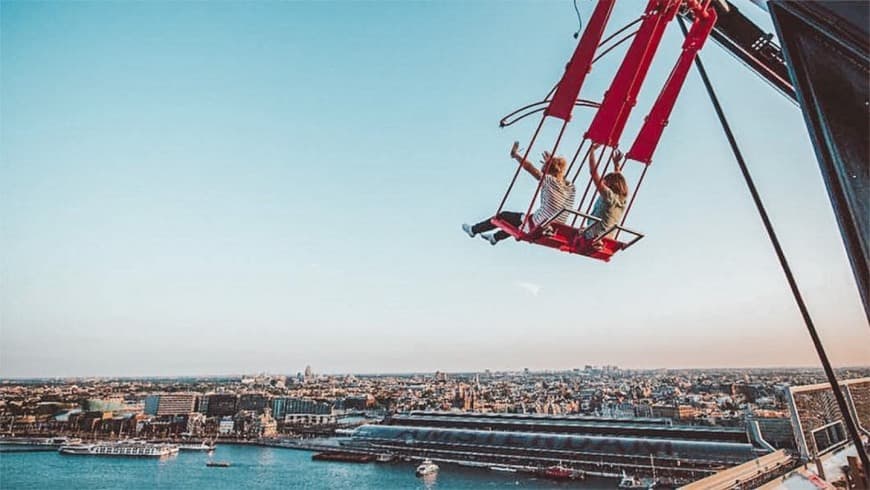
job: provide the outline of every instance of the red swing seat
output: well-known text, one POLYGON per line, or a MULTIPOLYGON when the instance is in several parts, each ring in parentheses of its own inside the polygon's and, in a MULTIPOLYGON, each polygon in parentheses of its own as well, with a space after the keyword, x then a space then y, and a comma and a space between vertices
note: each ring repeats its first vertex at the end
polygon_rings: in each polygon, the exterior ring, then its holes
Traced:
POLYGON ((600 221, 595 217, 574 210, 562 209, 559 213, 540 226, 527 233, 522 231, 519 227, 497 217, 491 219, 491 223, 518 240, 544 246, 565 252, 584 256, 608 262, 617 251, 624 250, 643 238, 642 234, 618 225, 613 226, 594 239, 585 238, 582 227, 575 227, 557 220, 564 214, 570 214, 593 221, 600 221), (622 242, 608 236, 612 232, 617 230, 631 234, 633 238, 627 242, 622 242))

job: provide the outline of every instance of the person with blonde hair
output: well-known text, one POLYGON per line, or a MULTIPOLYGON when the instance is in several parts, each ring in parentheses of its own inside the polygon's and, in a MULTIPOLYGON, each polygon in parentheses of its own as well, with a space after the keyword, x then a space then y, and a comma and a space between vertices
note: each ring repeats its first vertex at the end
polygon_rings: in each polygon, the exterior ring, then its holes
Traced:
MULTIPOLYGON (((619 225, 626 208, 626 202, 629 190, 626 180, 619 170, 623 155, 618 149, 614 151, 613 158, 616 171, 608 173, 602 179, 598 172, 598 162, 595 155, 596 151, 601 145, 593 142, 590 152, 590 173, 599 195, 593 207, 591 215, 599 219, 584 229, 583 234, 584 238, 591 240, 598 238, 606 231, 615 225, 619 225)), ((607 238, 613 238, 616 231, 614 230, 607 234, 607 238)))
MULTIPOLYGON (((551 155, 548 151, 543 151, 540 168, 523 158, 518 142, 514 142, 510 154, 511 158, 519 162, 521 166, 525 170, 537 180, 542 181, 540 195, 540 205, 529 218, 526 227, 523 231, 528 232, 545 223, 555 216, 554 221, 565 222, 568 217, 567 213, 558 214, 564 209, 573 209, 576 191, 574 185, 566 179, 567 162, 564 157, 551 155)), ((462 229, 472 238, 479 234, 493 246, 511 235, 501 229, 493 233, 483 233, 496 229, 490 219, 499 218, 517 227, 521 227, 525 219, 525 213, 503 211, 495 217, 490 218, 473 225, 463 224, 462 229)))

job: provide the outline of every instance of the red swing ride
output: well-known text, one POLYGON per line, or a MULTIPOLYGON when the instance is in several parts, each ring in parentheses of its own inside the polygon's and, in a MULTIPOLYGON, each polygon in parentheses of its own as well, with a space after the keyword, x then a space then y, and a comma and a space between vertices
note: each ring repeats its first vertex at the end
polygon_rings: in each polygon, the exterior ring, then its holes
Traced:
MULTIPOLYGON (((579 203, 527 231, 523 222, 520 227, 495 217, 490 222, 516 239, 608 262, 616 252, 629 248, 645 236, 624 226, 690 67, 694 62, 756 207, 820 359, 850 438, 857 449, 863 447, 863 442, 774 229, 698 53, 709 36, 767 82, 797 104, 803 114, 866 312, 870 318, 870 232, 870 192, 870 172, 868 168, 868 127, 870 48, 870 5, 866 1, 832 2, 821 0, 750 0, 771 15, 783 48, 772 42, 773 38, 740 13, 729 0, 649 0, 641 18, 601 40, 616 0, 599 0, 559 83, 542 101, 522 107, 501 120, 502 128, 536 113, 543 114, 520 162, 526 161, 546 121, 555 119, 563 121, 548 154, 556 155, 575 107, 594 108, 595 114, 570 161, 566 177, 574 184, 594 147, 602 147, 598 162, 610 150, 602 175, 613 161, 624 129, 667 25, 679 15, 694 20, 690 30, 679 20, 685 38, 680 55, 626 155, 622 167, 634 161, 642 167, 621 222, 587 240, 581 231, 598 219, 588 214, 595 200, 597 188, 588 196, 594 182, 588 181, 579 203), (584 80, 597 60, 634 35, 634 39, 601 102, 578 99, 584 80), (639 21, 640 28, 605 47, 608 43, 639 21), (572 216, 570 224, 558 218, 572 216), (622 233, 631 237, 620 242, 622 233)), ((520 163, 496 213, 497 217, 510 195, 522 167, 520 163)), ((529 216, 542 186, 540 181, 525 213, 529 216)), ((863 468, 870 468, 867 451, 858 451, 863 468)), ((865 469, 864 483, 870 483, 865 469)))
MULTIPOLYGON (((498 218, 491 219, 493 224, 518 240, 608 262, 616 252, 627 249, 645 236, 627 227, 625 223, 674 105, 694 59, 708 37, 717 19, 716 10, 710 6, 711 0, 650 0, 641 17, 601 41, 616 0, 599 0, 560 81, 544 100, 521 108, 504 117, 500 123, 503 128, 535 113, 543 113, 522 158, 526 161, 547 121, 562 120, 558 135, 549 149, 550 154, 557 154, 575 107, 595 108, 595 115, 570 160, 566 178, 575 184, 588 160, 593 146, 600 145, 602 149, 598 161, 610 150, 601 175, 605 174, 613 161, 622 133, 666 28, 682 8, 694 18, 676 63, 625 157, 622 167, 632 161, 643 166, 628 203, 622 221, 592 238, 585 238, 581 231, 599 219, 589 214, 598 192, 590 178, 580 200, 573 209, 565 208, 545 222, 528 231, 524 226, 517 226, 498 218), (633 40, 601 103, 578 98, 587 75, 596 61, 633 35, 633 40), (611 41, 639 22, 639 29, 605 47, 611 41), (629 236, 627 240, 620 241, 620 235, 629 236)), ((521 170, 519 164, 495 214, 499 214, 510 196, 521 170)), ((543 181, 540 181, 530 201, 526 215, 530 215, 543 181)))

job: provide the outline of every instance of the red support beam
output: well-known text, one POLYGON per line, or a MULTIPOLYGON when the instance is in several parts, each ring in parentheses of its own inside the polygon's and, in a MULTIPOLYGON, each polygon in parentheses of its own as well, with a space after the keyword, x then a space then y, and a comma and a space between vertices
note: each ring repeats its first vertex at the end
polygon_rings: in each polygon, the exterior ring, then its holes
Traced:
POLYGON ((617 147, 623 130, 632 109, 636 103, 636 99, 668 23, 675 17, 681 3, 681 0, 650 0, 645 11, 642 23, 609 89, 606 93, 603 101, 585 136, 597 143, 617 147))
POLYGON ((587 26, 583 33, 572 57, 545 112, 546 115, 570 121, 572 115, 572 111, 586 77, 591 70, 592 59, 599 44, 614 5, 616 0, 599 0, 587 26))
POLYGON ((673 108, 697 53, 704 44, 716 22, 717 16, 715 9, 709 8, 702 14, 696 14, 694 22, 683 44, 680 56, 661 92, 651 109, 639 133, 626 156, 626 158, 647 164, 651 163, 653 154, 660 140, 673 108))

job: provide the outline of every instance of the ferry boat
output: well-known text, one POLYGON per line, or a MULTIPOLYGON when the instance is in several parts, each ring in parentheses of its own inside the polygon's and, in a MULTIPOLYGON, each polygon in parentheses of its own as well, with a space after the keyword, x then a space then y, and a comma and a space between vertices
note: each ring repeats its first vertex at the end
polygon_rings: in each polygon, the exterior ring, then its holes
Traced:
POLYGON ((419 477, 433 474, 438 473, 439 467, 429 459, 425 459, 416 469, 415 474, 419 477))
POLYGON ((60 454, 75 455, 110 456, 143 457, 162 457, 179 453, 179 446, 170 444, 153 444, 142 442, 119 442, 116 443, 74 444, 61 446, 59 450, 60 454))
POLYGON ((51 451, 56 450, 64 445, 74 444, 78 444, 82 442, 81 438, 59 437, 35 438, 26 437, 24 438, 10 438, 4 437, 0 439, 0 452, 42 451, 51 451))

